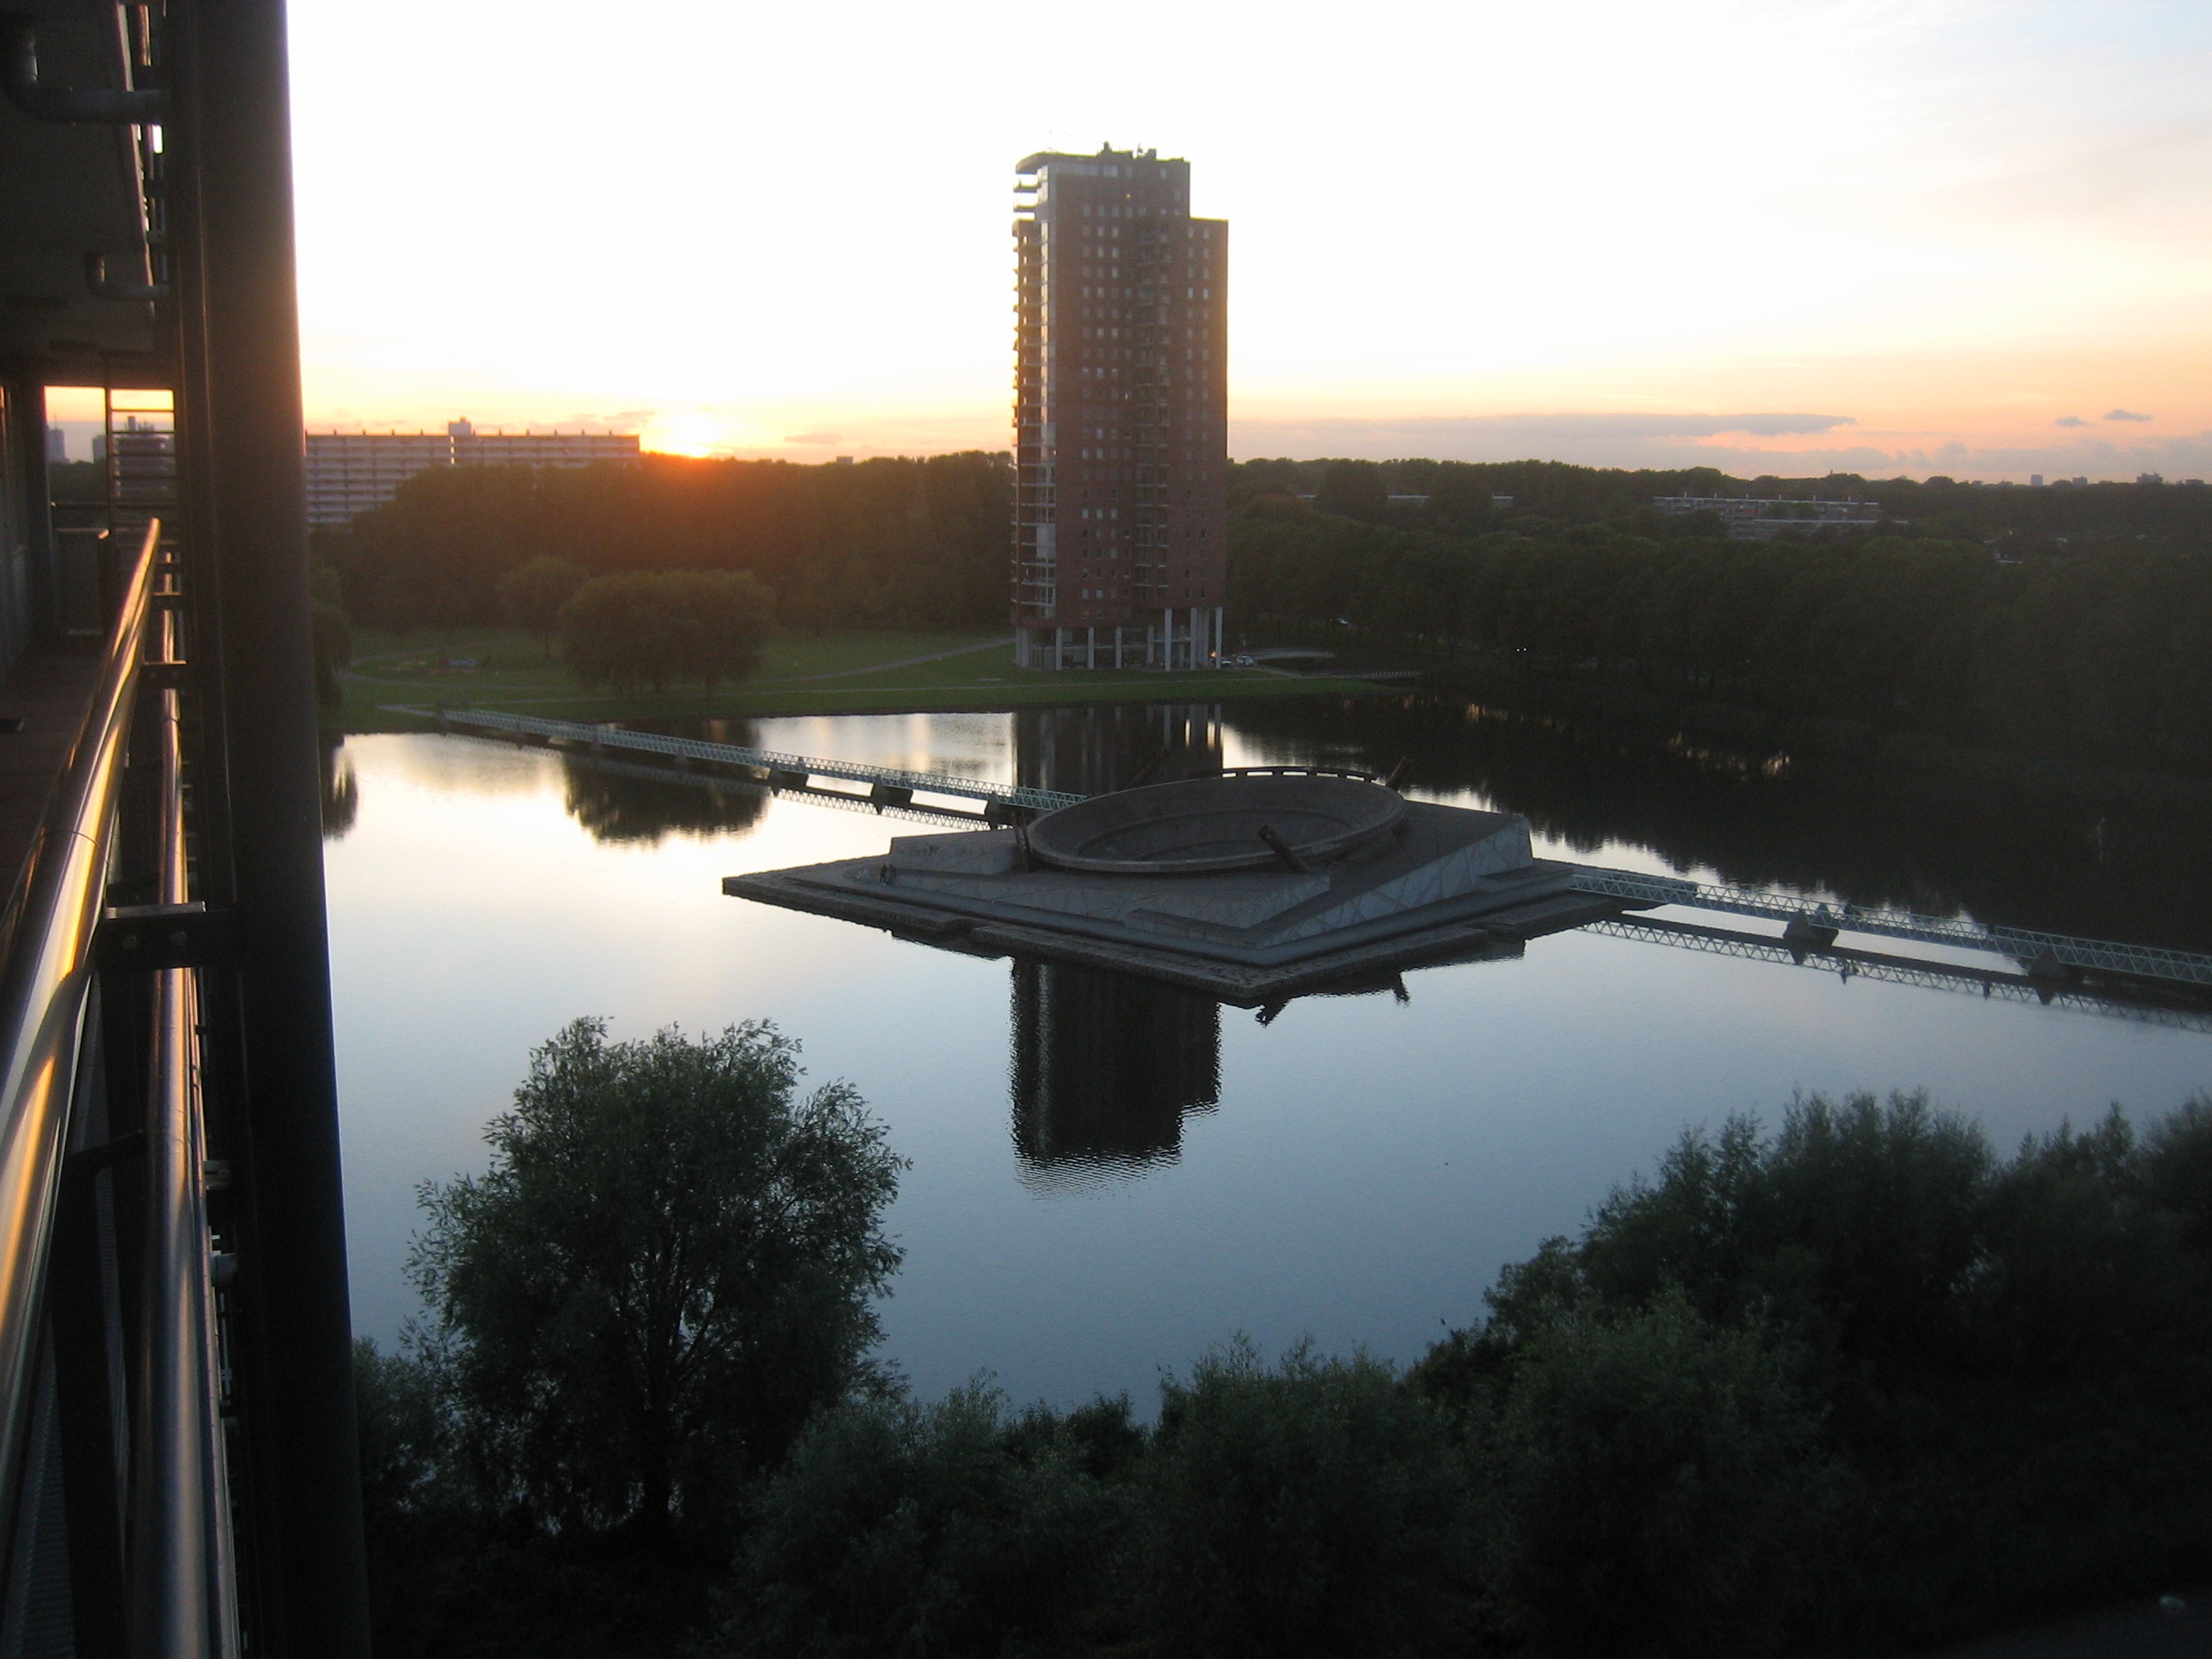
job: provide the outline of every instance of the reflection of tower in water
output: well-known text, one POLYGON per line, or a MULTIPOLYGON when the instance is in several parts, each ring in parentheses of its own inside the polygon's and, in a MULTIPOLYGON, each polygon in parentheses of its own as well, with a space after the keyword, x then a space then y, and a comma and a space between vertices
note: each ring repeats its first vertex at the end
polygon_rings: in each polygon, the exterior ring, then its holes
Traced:
MULTIPOLYGON (((1078 1188, 1177 1160, 1184 1115, 1212 1109, 1218 1096, 1219 1006, 1210 997, 1135 977, 1077 966, 1017 960, 1012 967, 1012 1129, 1024 1180, 1039 1187, 1078 1188)), ((1099 705, 1020 710, 1015 717, 1016 777, 1022 785, 1087 795, 1217 771, 1223 762, 1217 704, 1099 705)))
POLYGON ((1019 710, 1015 717, 1016 781, 1025 786, 1088 795, 1219 770, 1222 764, 1222 722, 1218 704, 1101 705, 1019 710))
POLYGON ((1014 1140, 1024 1180, 1033 1186, 1063 1189, 1087 1187, 1178 1160, 1184 1114, 1212 1110, 1219 1090, 1219 1007, 1210 997, 1131 976, 1068 965, 1018 960, 1013 964, 1011 1086, 1014 1140))

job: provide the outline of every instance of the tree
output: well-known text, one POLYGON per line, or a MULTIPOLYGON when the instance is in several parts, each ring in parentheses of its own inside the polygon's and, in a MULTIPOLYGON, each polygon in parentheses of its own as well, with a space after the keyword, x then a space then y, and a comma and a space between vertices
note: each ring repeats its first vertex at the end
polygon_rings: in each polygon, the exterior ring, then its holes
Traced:
POLYGON ((1321 511, 1371 521, 1381 519, 1386 509, 1388 484, 1382 468, 1375 463, 1350 460, 1329 462, 1317 489, 1314 505, 1321 511))
POLYGON ((572 595, 589 578, 590 572, 580 564, 555 557, 541 554, 503 574, 495 585, 502 611, 511 622, 539 635, 549 649, 551 637, 557 630, 561 609, 572 595))
POLYGON ((646 686, 658 691, 671 681, 698 678, 709 689, 722 680, 740 680, 753 669, 772 615, 772 596, 757 580, 738 572, 672 571, 596 577, 579 587, 559 611, 564 658, 574 675, 586 685, 629 691, 646 686))
POLYGON ((669 1029, 641 1042, 609 1043, 603 1019, 579 1019, 535 1051, 513 1110, 492 1121, 488 1171, 421 1189, 429 1223, 411 1259, 411 1274, 436 1313, 451 1387, 468 1437, 504 1500, 535 1525, 566 1536, 622 1532, 652 1542, 680 1524, 703 1540, 721 1539, 737 1485, 780 1457, 815 1408, 842 1397, 867 1375, 864 1356, 880 1334, 872 1306, 902 1257, 879 1226, 903 1165, 852 1087, 834 1082, 798 1099, 796 1044, 758 1021, 693 1041, 669 1029))
POLYGON ((344 608, 342 585, 337 570, 319 559, 310 567, 313 605, 311 622, 318 703, 326 708, 339 706, 342 697, 336 676, 337 669, 350 663, 352 649, 351 622, 344 608))
POLYGON ((676 668, 682 678, 698 678, 710 691, 721 680, 740 680, 753 672, 773 613, 773 597, 763 584, 741 572, 683 570, 663 572, 657 579, 664 601, 678 618, 676 668))

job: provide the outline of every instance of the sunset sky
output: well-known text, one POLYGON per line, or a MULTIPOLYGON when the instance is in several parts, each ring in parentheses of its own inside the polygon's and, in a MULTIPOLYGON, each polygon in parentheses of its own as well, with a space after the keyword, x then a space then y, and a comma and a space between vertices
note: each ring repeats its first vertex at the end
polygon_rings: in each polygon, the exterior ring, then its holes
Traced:
POLYGON ((1966 477, 2212 475, 2211 5, 2108 0, 1814 0, 1326 4, 794 6, 650 0, 619 8, 466 0, 293 1, 305 396, 312 426, 588 425, 642 432, 649 448, 810 458, 1006 445, 1011 349, 1010 165, 1032 150, 1147 146, 1192 160, 1195 211, 1232 220, 1232 451, 1237 455, 1407 455, 1966 477))

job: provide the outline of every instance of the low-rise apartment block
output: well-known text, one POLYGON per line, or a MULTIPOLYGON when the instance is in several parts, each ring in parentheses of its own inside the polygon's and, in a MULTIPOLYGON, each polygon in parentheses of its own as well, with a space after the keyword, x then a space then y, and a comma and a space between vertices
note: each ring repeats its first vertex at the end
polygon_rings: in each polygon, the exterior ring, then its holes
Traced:
POLYGON ((634 434, 480 432, 465 419, 449 423, 443 434, 310 432, 305 436, 308 520, 311 526, 342 523, 391 499, 400 482, 430 468, 468 465, 579 466, 603 461, 634 462, 640 455, 640 439, 634 434))

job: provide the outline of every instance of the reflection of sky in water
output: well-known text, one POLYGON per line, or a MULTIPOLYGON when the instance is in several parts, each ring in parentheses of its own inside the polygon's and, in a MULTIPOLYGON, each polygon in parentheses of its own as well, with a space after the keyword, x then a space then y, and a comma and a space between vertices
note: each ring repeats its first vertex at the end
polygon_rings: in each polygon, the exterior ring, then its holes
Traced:
MULTIPOLYGON (((1246 1010, 1220 1010, 1218 1108, 1182 1117, 1179 1147, 1150 1123, 1133 1126, 1129 1153, 1041 1179, 1036 1124, 1017 1115, 1010 967, 898 941, 873 930, 720 896, 725 874, 869 853, 922 826, 781 802, 739 834, 603 846, 569 817, 560 758, 462 738, 372 736, 347 741, 361 793, 355 827, 327 849, 356 1313, 362 1332, 388 1338, 414 1305, 400 1277, 418 1182, 482 1164, 481 1124, 506 1105, 529 1048, 578 1014, 610 1015, 618 1037, 767 1017, 803 1041, 813 1079, 851 1078, 914 1162, 891 1222, 909 1256, 885 1316, 891 1356, 930 1392, 989 1368, 1018 1396, 1129 1388, 1148 1404, 1156 1372, 1241 1329, 1274 1346, 1304 1333, 1408 1359, 1446 1323, 1469 1320, 1499 1264, 1578 1225, 1610 1184, 1651 1165, 1683 1125, 1744 1108, 1775 1117, 1794 1090, 1926 1086, 1940 1103, 1978 1115, 2001 1148, 2117 1100, 2146 1117, 2212 1083, 2212 1039, 2074 1011, 1889 986, 1579 933, 1533 941, 1525 958, 1409 973, 1407 1004, 1385 995, 1299 1000, 1263 1027, 1246 1010)), ((757 741, 780 749, 1004 778, 1013 764, 1009 716, 762 721, 757 741)), ((1138 1007, 1099 1032, 1177 1023, 1138 1007)), ((1623 845, 1597 855, 1603 862, 1661 868, 1623 845)), ((1285 758, 1247 752, 1232 737, 1229 764, 1285 758)))
POLYGON ((1011 717, 1002 712, 796 717, 754 721, 755 746, 780 752, 871 764, 896 769, 1004 781, 1013 776, 1013 731, 1011 717))

